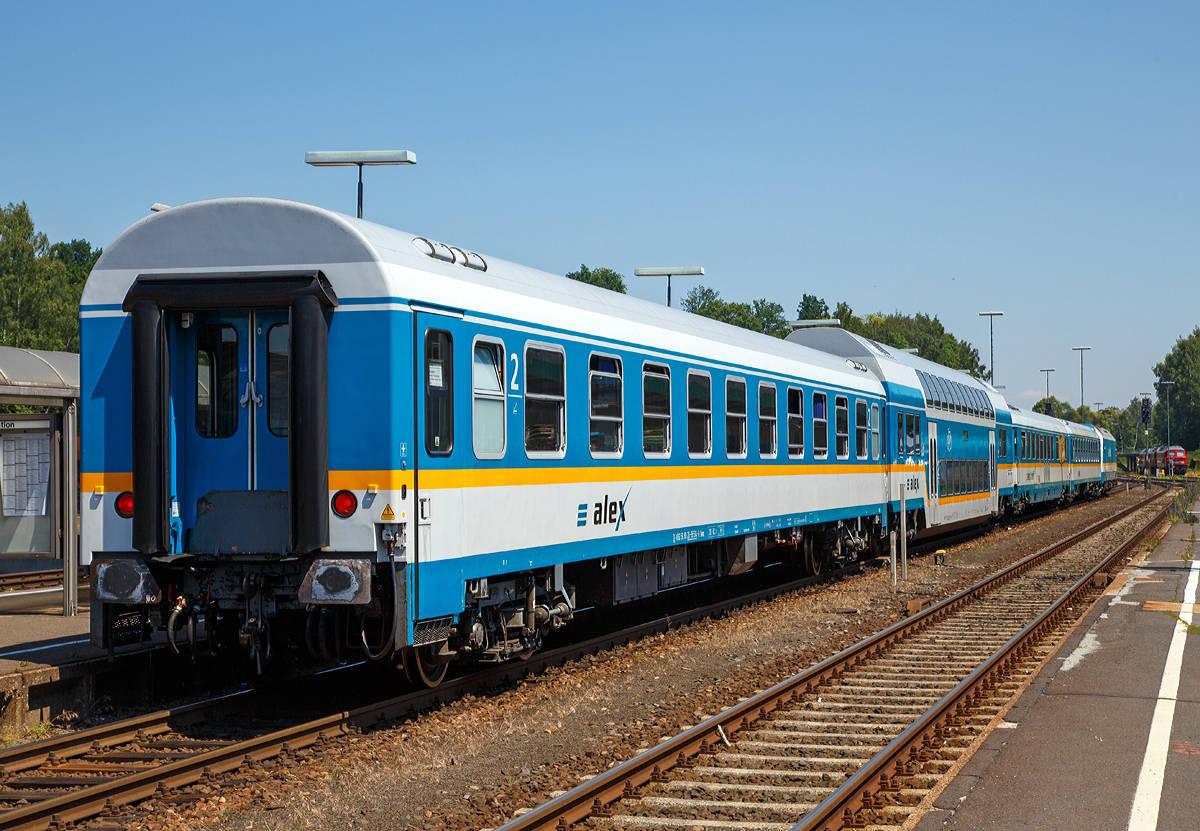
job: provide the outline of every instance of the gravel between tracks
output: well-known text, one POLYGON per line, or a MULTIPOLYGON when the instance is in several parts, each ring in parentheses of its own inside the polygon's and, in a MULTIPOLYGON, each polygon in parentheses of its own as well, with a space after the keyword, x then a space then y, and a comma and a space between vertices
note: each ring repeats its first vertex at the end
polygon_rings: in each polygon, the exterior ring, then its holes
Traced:
POLYGON ((1018 526, 998 529, 982 539, 948 550, 947 567, 935 567, 931 556, 909 562, 909 582, 892 592, 888 568, 874 568, 834 584, 804 589, 717 620, 705 621, 573 663, 484 698, 468 698, 395 727, 337 740, 325 747, 234 774, 196 791, 197 801, 183 804, 146 803, 97 822, 150 831, 218 826, 231 829, 338 828, 434 831, 496 827, 520 809, 531 807, 699 721, 905 617, 907 601, 920 596, 938 600, 1000 568, 1141 499, 1144 491, 1119 494, 1018 526))

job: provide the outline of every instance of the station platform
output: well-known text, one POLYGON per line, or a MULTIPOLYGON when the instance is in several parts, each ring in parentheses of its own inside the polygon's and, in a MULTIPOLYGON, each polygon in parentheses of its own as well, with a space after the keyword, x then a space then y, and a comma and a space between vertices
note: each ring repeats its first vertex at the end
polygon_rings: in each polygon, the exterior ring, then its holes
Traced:
POLYGON ((79 615, 68 617, 61 615, 61 593, 56 603, 0 615, 0 747, 5 742, 20 741, 27 730, 36 730, 42 724, 86 718, 100 706, 141 701, 149 695, 153 687, 149 681, 152 655, 166 649, 165 635, 157 632, 149 645, 123 647, 116 650, 112 661, 107 650, 92 646, 89 628, 90 621, 88 595, 86 588, 79 595, 79 615))
POLYGON ((934 798, 930 809, 914 826, 919 831, 1015 831, 1034 828, 1061 831, 1169 831, 1200 828, 1200 629, 1197 583, 1200 576, 1200 524, 1175 523, 1151 553, 1144 552, 1117 576, 1034 680, 1001 719, 957 775, 934 798))
POLYGON ((54 599, 58 602, 14 612, 0 614, 0 676, 33 664, 44 665, 62 663, 72 659, 103 656, 104 652, 90 646, 89 625, 89 607, 85 592, 81 592, 78 615, 72 617, 62 616, 60 594, 54 599))

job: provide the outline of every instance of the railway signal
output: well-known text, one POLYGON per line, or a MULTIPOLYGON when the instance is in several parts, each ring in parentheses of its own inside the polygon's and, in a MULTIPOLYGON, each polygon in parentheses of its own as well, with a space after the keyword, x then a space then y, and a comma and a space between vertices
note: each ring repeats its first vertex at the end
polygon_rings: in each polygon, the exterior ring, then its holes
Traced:
POLYGON ((1148 425, 1150 424, 1150 400, 1147 396, 1142 399, 1141 413, 1141 417, 1143 424, 1148 425))

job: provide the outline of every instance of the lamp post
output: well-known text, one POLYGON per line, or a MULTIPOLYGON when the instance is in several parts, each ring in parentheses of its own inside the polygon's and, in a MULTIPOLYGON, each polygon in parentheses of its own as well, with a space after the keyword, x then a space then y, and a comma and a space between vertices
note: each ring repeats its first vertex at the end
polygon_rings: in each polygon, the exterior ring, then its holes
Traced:
POLYGON ((994 332, 993 325, 995 316, 1002 316, 1004 313, 1000 311, 979 312, 980 316, 989 316, 989 328, 990 352, 989 359, 991 363, 989 371, 989 379, 993 386, 995 386, 994 363, 994 332))
POLYGON ((358 186, 357 215, 360 220, 363 216, 363 191, 362 170, 363 166, 410 165, 417 163, 415 153, 408 151, 319 151, 305 153, 305 163, 316 167, 333 166, 357 166, 359 175, 358 186))
POLYGON ((1166 444, 1169 454, 1169 449, 1171 445, 1170 440, 1170 425, 1169 418, 1170 414, 1169 407, 1169 388, 1176 383, 1172 381, 1160 381, 1156 383, 1158 387, 1166 387, 1166 411, 1167 439, 1166 444))
POLYGON ((667 306, 671 307, 671 276, 704 276, 704 268, 698 267, 675 267, 645 268, 635 269, 634 274, 639 277, 658 276, 667 276, 667 306))
POLYGON ((1090 345, 1082 347, 1073 347, 1073 351, 1079 351, 1081 360, 1080 385, 1080 391, 1081 409, 1084 405, 1084 376, 1083 372, 1084 358, 1084 352, 1091 349, 1090 345))
POLYGON ((1046 387, 1046 396, 1047 402, 1050 398, 1049 387, 1049 373, 1056 371, 1054 368, 1043 368, 1039 371, 1046 373, 1045 377, 1046 387))

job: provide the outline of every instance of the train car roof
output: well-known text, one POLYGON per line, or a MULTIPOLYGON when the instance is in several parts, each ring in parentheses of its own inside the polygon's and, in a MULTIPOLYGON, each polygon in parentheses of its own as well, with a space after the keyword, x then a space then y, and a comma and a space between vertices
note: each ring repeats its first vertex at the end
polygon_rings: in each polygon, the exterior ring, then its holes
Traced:
POLYGON ((90 275, 81 298, 81 315, 118 313, 133 282, 142 273, 219 272, 239 273, 270 270, 322 270, 343 306, 425 304, 486 314, 494 319, 545 324, 564 333, 581 333, 661 350, 685 359, 692 355, 760 368, 763 372, 798 377, 882 396, 884 386, 864 369, 817 350, 496 258, 449 246, 430 239, 304 203, 271 198, 241 197, 198 201, 163 210, 138 220, 107 247, 90 275))
POLYGON ((900 384, 920 392, 921 398, 918 406, 925 406, 924 388, 917 373, 922 372, 975 388, 985 394, 997 414, 1007 410, 1007 404, 1001 395, 989 384, 968 374, 922 358, 917 355, 895 349, 865 337, 834 326, 823 326, 797 329, 788 336, 787 340, 840 356, 860 361, 869 367, 884 383, 900 384))
POLYGON ((1067 428, 1070 423, 1064 420, 1029 410, 1024 410, 1010 405, 1013 424, 1022 427, 1062 433, 1068 432, 1067 428))

